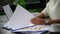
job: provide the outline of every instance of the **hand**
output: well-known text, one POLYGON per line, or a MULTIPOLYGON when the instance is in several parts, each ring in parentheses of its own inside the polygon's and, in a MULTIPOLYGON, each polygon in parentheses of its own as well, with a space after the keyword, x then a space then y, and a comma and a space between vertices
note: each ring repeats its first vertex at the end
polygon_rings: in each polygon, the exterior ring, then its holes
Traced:
POLYGON ((41 25, 45 24, 45 20, 41 18, 37 17, 35 17, 31 19, 31 23, 37 25, 41 25))

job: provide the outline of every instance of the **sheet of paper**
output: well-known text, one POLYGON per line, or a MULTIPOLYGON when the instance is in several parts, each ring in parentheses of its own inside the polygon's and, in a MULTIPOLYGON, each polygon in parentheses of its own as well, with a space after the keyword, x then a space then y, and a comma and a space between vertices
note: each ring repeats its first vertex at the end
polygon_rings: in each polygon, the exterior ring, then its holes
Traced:
POLYGON ((12 31, 15 32, 33 32, 31 31, 35 32, 39 32, 49 30, 50 26, 51 25, 36 25, 38 26, 26 28, 24 29, 12 31))
POLYGON ((4 25, 4 27, 9 28, 16 29, 23 28, 28 26, 32 26, 33 24, 32 25, 30 21, 31 19, 31 18, 35 17, 25 9, 19 5, 18 5, 13 15, 9 21, 4 25))
POLYGON ((4 12, 5 12, 8 19, 10 19, 13 14, 12 9, 11 9, 9 4, 4 6, 3 5, 4 12))

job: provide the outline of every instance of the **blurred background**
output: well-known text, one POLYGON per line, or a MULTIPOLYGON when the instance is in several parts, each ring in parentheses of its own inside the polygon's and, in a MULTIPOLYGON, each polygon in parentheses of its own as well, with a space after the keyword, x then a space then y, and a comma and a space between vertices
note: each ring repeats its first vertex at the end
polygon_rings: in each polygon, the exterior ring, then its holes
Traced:
POLYGON ((0 15, 4 15, 5 14, 2 8, 3 6, 8 4, 12 7, 11 8, 13 11, 13 13, 15 9, 18 4, 19 4, 25 8, 30 12, 40 12, 46 7, 46 3, 50 0, 0 0, 0 15))

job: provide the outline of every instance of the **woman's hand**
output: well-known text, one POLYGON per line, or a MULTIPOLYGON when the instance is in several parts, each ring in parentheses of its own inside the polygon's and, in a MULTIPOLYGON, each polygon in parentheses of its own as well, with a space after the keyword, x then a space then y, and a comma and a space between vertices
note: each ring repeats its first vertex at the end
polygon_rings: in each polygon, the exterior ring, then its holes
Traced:
POLYGON ((31 19, 31 23, 37 25, 41 25, 45 24, 45 19, 39 18, 40 17, 35 17, 31 19))

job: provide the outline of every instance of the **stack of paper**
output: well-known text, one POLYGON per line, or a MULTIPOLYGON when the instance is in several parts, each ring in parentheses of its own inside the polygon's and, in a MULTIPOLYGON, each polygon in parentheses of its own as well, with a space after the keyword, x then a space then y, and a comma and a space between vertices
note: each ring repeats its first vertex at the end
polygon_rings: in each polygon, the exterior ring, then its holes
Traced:
POLYGON ((37 25, 37 26, 26 28, 19 30, 15 30, 12 32, 23 32, 21 31, 26 32, 24 31, 29 32, 33 32, 31 31, 36 32, 40 32, 49 30, 50 26, 48 25, 37 25))
POLYGON ((31 26, 33 26, 33 23, 32 25, 30 21, 34 16, 31 14, 25 9, 19 5, 18 5, 12 17, 11 18, 3 27, 10 29, 14 29, 13 30, 26 27, 31 26))

